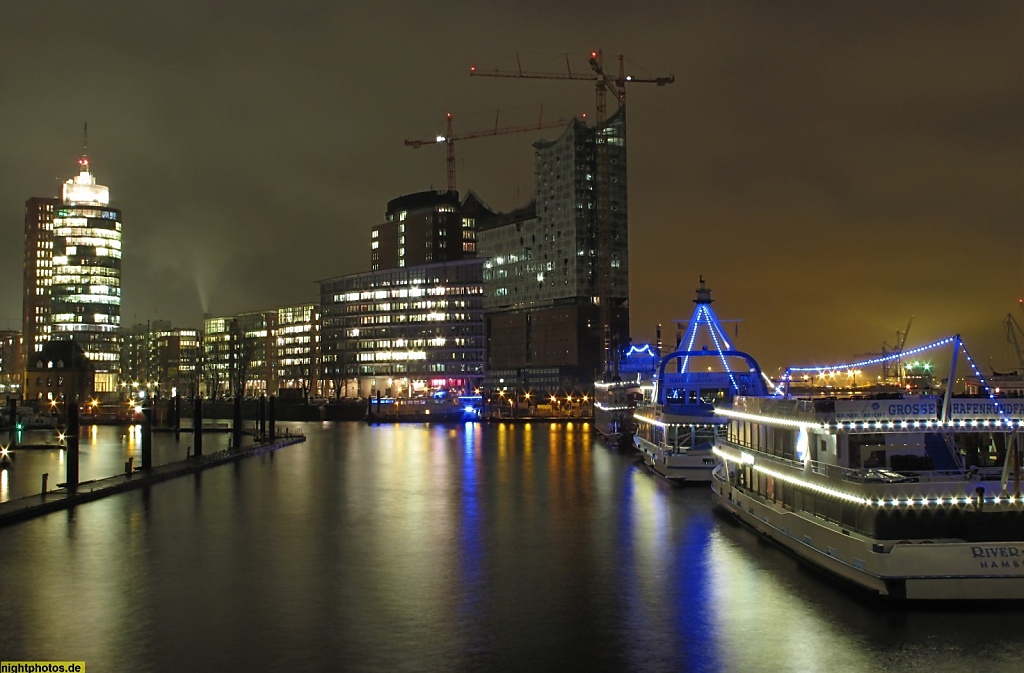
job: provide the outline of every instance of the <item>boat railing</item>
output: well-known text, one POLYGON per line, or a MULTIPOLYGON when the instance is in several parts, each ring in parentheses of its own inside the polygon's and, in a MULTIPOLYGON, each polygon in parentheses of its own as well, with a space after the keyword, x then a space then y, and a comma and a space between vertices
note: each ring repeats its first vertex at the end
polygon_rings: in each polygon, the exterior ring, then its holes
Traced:
POLYGON ((676 416, 706 416, 711 417, 714 408, 712 404, 704 403, 695 403, 673 402, 669 401, 663 407, 663 413, 676 416))
POLYGON ((972 472, 957 470, 895 470, 884 467, 873 468, 861 467, 852 467, 819 461, 790 458, 766 452, 729 439, 729 443, 749 451, 773 464, 820 477, 824 480, 835 480, 861 484, 907 483, 918 482, 945 482, 965 480, 975 478, 981 481, 998 480, 1002 468, 993 468, 979 469, 972 472))

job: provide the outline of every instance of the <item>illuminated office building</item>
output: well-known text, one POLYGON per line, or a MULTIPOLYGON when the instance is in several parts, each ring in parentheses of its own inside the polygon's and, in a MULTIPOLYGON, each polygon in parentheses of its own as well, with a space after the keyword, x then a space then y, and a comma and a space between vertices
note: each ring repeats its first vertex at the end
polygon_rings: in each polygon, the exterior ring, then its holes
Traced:
POLYGON ((319 307, 315 303, 278 308, 277 313, 275 340, 278 389, 277 394, 282 397, 303 398, 319 392, 319 307))
POLYGON ((61 203, 55 208, 53 220, 53 273, 51 289, 50 315, 53 340, 74 339, 95 367, 95 393, 117 392, 119 359, 118 331, 121 319, 121 253, 122 227, 120 211, 109 206, 109 188, 97 184, 87 157, 83 156, 79 163, 80 173, 64 183, 61 203))
POLYGON ((350 397, 423 395, 442 390, 460 394, 476 391, 483 378, 484 323, 483 316, 482 258, 373 271, 320 281, 323 385, 330 396, 350 397))

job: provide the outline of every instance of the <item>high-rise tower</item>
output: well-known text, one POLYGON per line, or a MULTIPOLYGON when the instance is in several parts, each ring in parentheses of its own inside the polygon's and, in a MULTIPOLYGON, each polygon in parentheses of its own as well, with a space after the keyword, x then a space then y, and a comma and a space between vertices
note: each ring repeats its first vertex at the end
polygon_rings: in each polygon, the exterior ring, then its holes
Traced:
POLYGON ((61 203, 60 199, 48 197, 32 197, 25 204, 23 291, 23 319, 22 323, 23 343, 23 362, 30 362, 34 354, 39 352, 50 337, 50 296, 53 271, 53 218, 61 203))
POLYGON ((109 188, 96 183, 87 155, 83 155, 79 162, 79 174, 64 183, 61 203, 56 209, 53 220, 53 272, 50 313, 53 339, 73 339, 84 351, 95 367, 95 392, 117 391, 119 350, 117 333, 121 320, 121 257, 122 227, 120 211, 109 206, 109 188))

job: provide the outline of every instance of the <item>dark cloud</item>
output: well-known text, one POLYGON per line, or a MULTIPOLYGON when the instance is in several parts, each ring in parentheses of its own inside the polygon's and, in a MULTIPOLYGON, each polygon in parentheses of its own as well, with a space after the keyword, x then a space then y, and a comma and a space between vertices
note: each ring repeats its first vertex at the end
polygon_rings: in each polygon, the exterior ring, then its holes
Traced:
MULTIPOLYGON (((562 69, 566 51, 577 55, 573 67, 586 71, 585 52, 600 46, 611 64, 624 52, 630 73, 677 76, 670 87, 635 85, 629 92, 629 147, 633 331, 638 339, 652 338, 655 324, 688 315, 698 274, 709 278, 722 316, 743 318, 739 342, 771 368, 793 360, 834 358, 876 349, 914 316, 911 341, 963 331, 979 357, 1005 368, 1010 355, 999 322, 1023 293, 1024 129, 1023 5, 1016 2, 720 2, 640 3, 624 12, 620 3, 225 2, 20 2, 0 3, 0 326, 20 324, 22 203, 30 196, 54 194, 75 166, 82 122, 89 120, 92 163, 125 216, 124 319, 168 318, 181 325, 198 325, 203 311, 223 314, 316 299, 315 280, 364 270, 369 266, 368 232, 391 197, 444 184, 443 148, 403 148, 405 138, 429 137, 442 129, 444 112, 453 111, 462 130, 488 126, 499 107, 506 124, 529 123, 543 106, 548 119, 594 110, 593 86, 586 82, 470 78, 467 66, 510 67, 517 53, 531 69, 562 69)), ((532 197, 534 133, 457 144, 459 184, 499 209, 515 207, 532 197)))

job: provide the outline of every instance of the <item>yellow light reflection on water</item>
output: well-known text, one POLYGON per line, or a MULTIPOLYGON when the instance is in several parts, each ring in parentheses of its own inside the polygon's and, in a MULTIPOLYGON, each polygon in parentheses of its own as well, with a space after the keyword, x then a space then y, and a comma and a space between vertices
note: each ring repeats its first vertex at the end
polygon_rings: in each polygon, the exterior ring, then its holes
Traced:
POLYGON ((524 471, 528 472, 532 470, 533 466, 533 455, 534 427, 532 423, 526 423, 523 427, 523 434, 524 440, 523 444, 524 452, 524 471))
POLYGON ((0 501, 6 502, 9 498, 9 475, 7 469, 3 468, 0 472, 0 501))
MULTIPOLYGON (((810 671, 843 670, 859 671, 878 670, 878 663, 871 652, 852 642, 846 621, 832 621, 833 614, 822 604, 800 596, 789 583, 766 580, 766 572, 773 572, 756 555, 760 543, 753 539, 738 538, 739 544, 717 530, 710 538, 707 565, 712 611, 710 615, 721 642, 754 642, 758 647, 725 649, 722 653, 722 670, 791 670, 810 671), (786 628, 780 628, 778 619, 785 617, 786 628)), ((736 535, 750 535, 749 531, 739 529, 736 535)))

